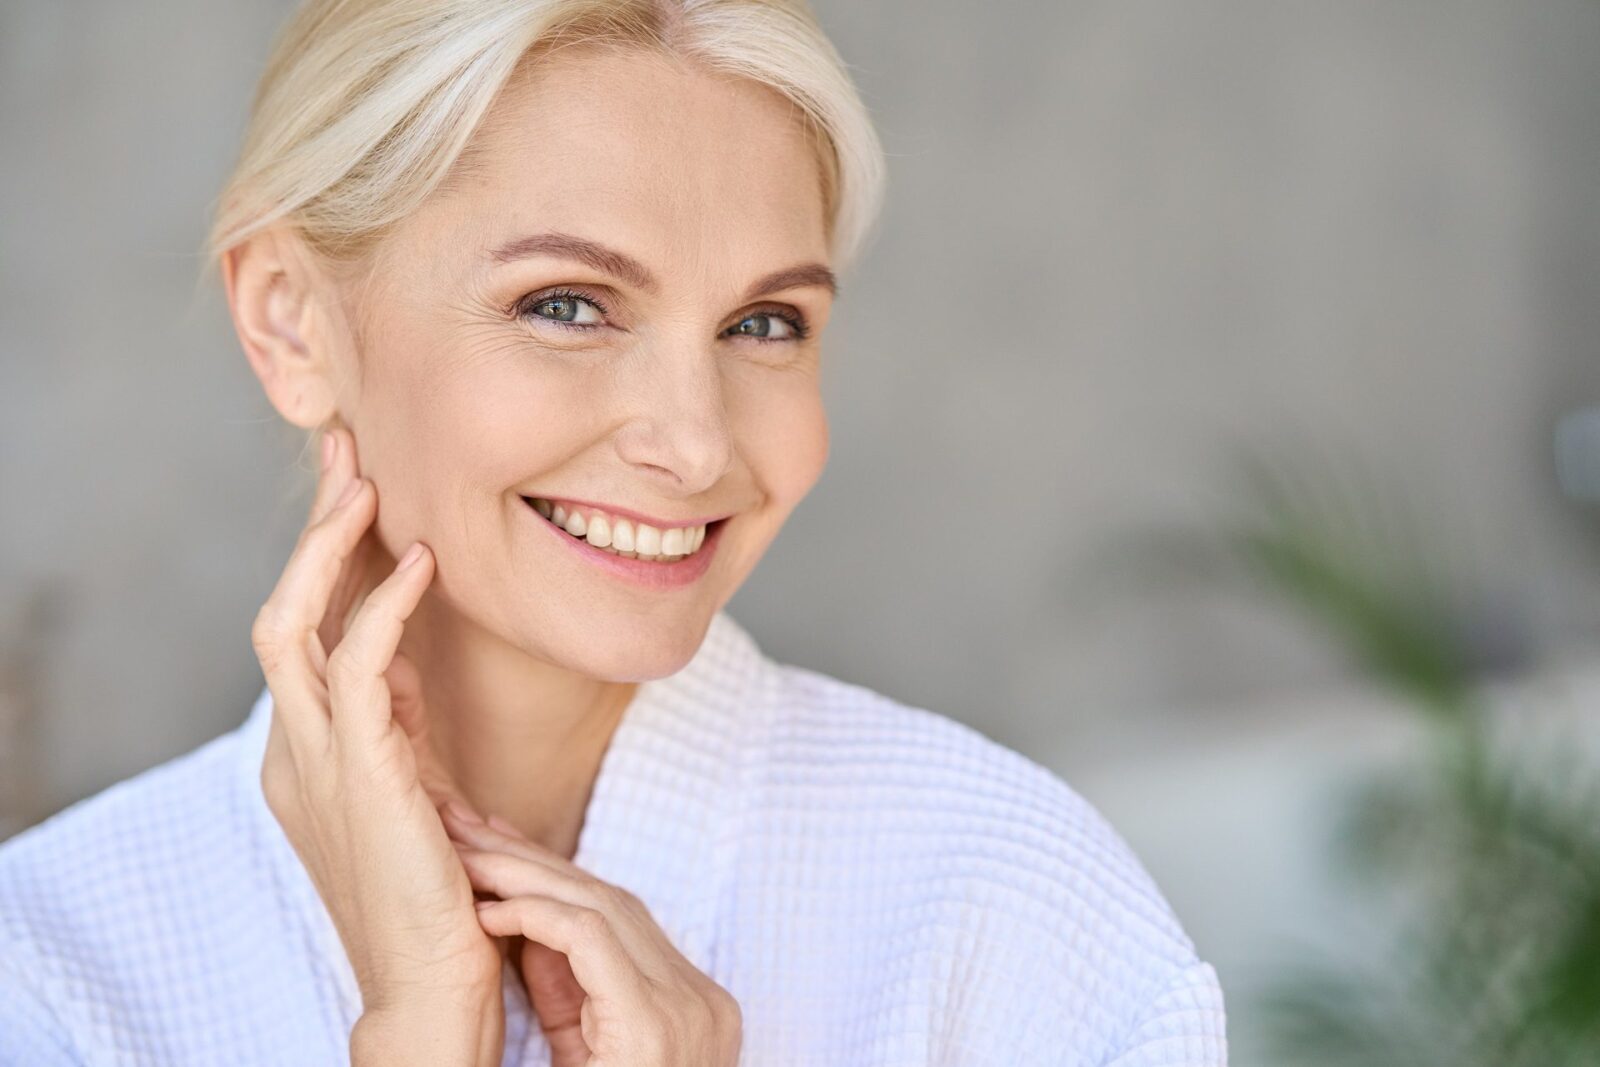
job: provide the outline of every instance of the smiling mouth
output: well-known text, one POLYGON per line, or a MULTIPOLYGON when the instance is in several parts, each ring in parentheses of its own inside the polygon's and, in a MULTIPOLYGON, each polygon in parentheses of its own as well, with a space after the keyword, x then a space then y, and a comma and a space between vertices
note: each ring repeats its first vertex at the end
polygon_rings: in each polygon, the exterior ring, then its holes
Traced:
POLYGON ((595 512, 585 514, 575 511, 569 515, 565 508, 540 498, 523 496, 524 502, 548 523, 569 537, 609 554, 648 562, 675 563, 695 556, 703 547, 708 537, 722 526, 728 519, 719 519, 700 526, 662 529, 623 518, 616 518, 595 512))

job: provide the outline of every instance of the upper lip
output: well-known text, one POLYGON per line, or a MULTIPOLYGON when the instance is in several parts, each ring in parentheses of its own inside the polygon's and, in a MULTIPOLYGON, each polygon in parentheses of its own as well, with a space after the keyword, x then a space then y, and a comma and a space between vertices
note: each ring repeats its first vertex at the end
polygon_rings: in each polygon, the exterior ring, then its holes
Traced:
POLYGON ((574 505, 598 510, 612 516, 629 518, 637 523, 641 522, 663 530, 675 527, 690 527, 709 524, 728 517, 733 513, 675 520, 655 517, 630 509, 609 504, 561 496, 545 496, 538 494, 523 494, 524 500, 545 499, 553 504, 574 505))

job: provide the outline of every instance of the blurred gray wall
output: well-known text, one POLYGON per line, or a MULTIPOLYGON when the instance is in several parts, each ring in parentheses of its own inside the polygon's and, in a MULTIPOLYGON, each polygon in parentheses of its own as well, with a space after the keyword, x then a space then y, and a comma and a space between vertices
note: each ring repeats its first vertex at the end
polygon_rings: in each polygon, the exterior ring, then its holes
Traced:
MULTIPOLYGON (((877 241, 846 283, 829 337, 830 469, 731 607, 769 651, 966 721, 1076 779, 1111 758, 1154 759, 1193 739, 1243 729, 1264 694, 1336 684, 1348 669, 1317 635, 1274 606, 1225 590, 1159 582, 1107 593, 1104 554, 1139 529, 1202 514, 1231 440, 1351 447, 1403 482, 1522 614, 1540 649, 1585 651, 1600 635, 1592 520, 1556 493, 1550 468, 1553 419, 1599 397, 1600 2, 1593 0, 1367 2, 818 0, 818 12, 856 73, 891 155, 891 196, 877 241)), ((10 709, 33 708, 40 815, 237 725, 261 683, 247 633, 302 521, 295 437, 277 425, 241 355, 216 283, 192 299, 193 251, 238 141, 252 83, 288 4, 282 0, 7 0, 0 9, 0 628, 10 709)))

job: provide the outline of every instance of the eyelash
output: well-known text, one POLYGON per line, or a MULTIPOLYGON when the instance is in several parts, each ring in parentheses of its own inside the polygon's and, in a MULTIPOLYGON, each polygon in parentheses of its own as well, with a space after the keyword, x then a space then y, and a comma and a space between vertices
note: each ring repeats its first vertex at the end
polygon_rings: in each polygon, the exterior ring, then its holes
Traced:
MULTIPOLYGON (((593 305, 603 316, 609 314, 609 310, 603 302, 591 295, 564 288, 538 292, 519 300, 514 307, 515 316, 520 320, 537 319, 542 323, 571 330, 584 331, 592 329, 599 324, 572 323, 533 314, 532 308, 544 303, 561 299, 580 300, 593 305)), ((769 308, 752 311, 739 320, 764 315, 780 319, 789 325, 795 335, 784 338, 772 338, 746 335, 752 340, 762 343, 798 342, 809 338, 810 330, 803 316, 790 312, 769 308)))

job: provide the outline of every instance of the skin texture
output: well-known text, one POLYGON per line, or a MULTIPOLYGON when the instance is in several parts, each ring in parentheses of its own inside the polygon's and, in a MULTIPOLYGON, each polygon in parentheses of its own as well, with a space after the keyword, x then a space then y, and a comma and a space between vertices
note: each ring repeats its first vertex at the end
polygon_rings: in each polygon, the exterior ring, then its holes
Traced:
MULTIPOLYGON (((307 532, 256 624, 256 645, 290 735, 275 721, 262 783, 336 919, 377 1020, 462 1018, 459 1062, 498 1062, 498 1051, 471 1036, 492 1028, 487 952, 513 952, 560 1063, 732 1063, 737 1054, 737 1004, 680 957, 630 893, 591 878, 570 863, 601 757, 639 682, 677 672, 824 469, 829 439, 820 390, 820 346, 833 292, 813 282, 748 296, 754 281, 784 268, 830 262, 817 157, 790 104, 770 89, 647 53, 568 47, 519 72, 498 100, 457 173, 380 244, 368 285, 352 287, 310 254, 291 227, 265 230, 224 257, 224 280, 240 341, 275 410, 301 428, 334 423, 335 452, 307 532), (539 529, 522 496, 586 499, 676 521, 731 514, 710 570, 689 587, 654 591, 609 576, 539 529), (637 259, 657 280, 654 289, 555 254, 498 263, 489 253, 517 237, 555 231, 602 243, 637 259), (451 796, 496 820, 492 837, 470 838, 434 810, 451 796), (343 640, 365 628, 384 635, 349 653, 348 677, 329 673, 343 640), (357 724, 340 762, 330 746, 292 741, 340 736, 341 716, 357 724), (346 508, 324 516, 333 494, 359 475, 365 487, 346 508), (394 575, 395 559, 415 540, 427 546, 420 563, 394 575), (498 857, 493 871, 462 857, 463 845, 498 857), (471 890, 506 902, 473 915, 471 890), (462 918, 479 923, 482 946, 466 935, 462 918), (297 561, 319 581, 289 579, 297 561), (445 966, 431 944, 467 965, 445 966), (803 321, 803 340, 781 317, 803 321)), ((364 1048, 384 1048, 384 1026, 358 1027, 364 1048)))

